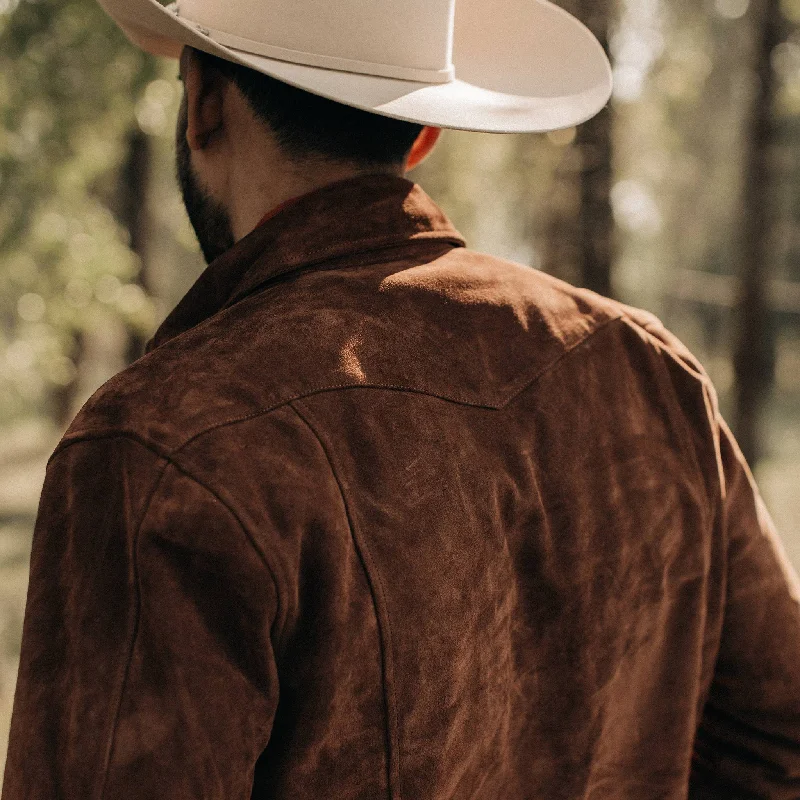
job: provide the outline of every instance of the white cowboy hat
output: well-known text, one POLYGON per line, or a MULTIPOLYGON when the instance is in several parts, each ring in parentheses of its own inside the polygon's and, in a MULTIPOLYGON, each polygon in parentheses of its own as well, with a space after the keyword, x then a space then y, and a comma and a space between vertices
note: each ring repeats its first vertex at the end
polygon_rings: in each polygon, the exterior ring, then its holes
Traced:
POLYGON ((391 117, 438 127, 490 132, 540 132, 572 127, 592 117, 606 105, 612 90, 611 68, 606 54, 594 35, 576 18, 546 0, 182 0, 165 8, 155 0, 98 0, 133 42, 152 54, 177 58, 185 44, 253 69, 300 88, 347 105, 391 117))

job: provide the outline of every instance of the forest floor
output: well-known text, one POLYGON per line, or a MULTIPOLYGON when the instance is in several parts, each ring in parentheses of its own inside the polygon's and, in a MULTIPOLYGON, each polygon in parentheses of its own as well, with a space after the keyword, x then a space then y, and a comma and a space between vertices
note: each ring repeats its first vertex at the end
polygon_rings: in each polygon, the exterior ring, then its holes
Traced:
MULTIPOLYGON (((6 752, 27 588, 32 530, 47 459, 58 441, 57 432, 41 423, 29 423, 14 430, 5 429, 0 432, 0 593, 0 791, 6 752)), ((773 420, 770 429, 775 432, 769 443, 770 455, 756 468, 755 477, 791 560, 800 571, 800 503, 797 492, 800 481, 800 422, 795 415, 791 420, 773 420)))

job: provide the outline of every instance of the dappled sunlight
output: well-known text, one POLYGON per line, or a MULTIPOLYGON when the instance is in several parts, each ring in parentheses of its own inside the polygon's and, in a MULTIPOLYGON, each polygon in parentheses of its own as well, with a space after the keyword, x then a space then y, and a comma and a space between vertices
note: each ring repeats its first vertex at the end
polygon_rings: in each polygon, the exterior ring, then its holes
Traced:
POLYGON ((347 340, 346 344, 342 349, 340 359, 340 368, 347 377, 359 383, 363 383, 367 381, 367 377, 362 367, 359 357, 359 350, 363 343, 362 337, 357 334, 347 340))

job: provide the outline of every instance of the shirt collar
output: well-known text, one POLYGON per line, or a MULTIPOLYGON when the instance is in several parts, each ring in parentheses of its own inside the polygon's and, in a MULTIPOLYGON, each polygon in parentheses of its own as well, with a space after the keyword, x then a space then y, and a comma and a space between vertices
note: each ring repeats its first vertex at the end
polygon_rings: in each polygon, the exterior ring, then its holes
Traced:
POLYGON ((404 178, 383 174, 370 174, 335 182, 297 198, 267 215, 259 226, 210 264, 146 345, 147 353, 256 291, 278 276, 307 267, 327 268, 334 259, 338 265, 346 265, 347 257, 423 240, 445 241, 460 248, 466 242, 443 212, 418 185, 404 178))
POLYGON ((298 201, 304 195, 300 195, 289 199, 280 204, 265 214, 256 226, 256 228, 260 227, 267 222, 267 221, 298 201))

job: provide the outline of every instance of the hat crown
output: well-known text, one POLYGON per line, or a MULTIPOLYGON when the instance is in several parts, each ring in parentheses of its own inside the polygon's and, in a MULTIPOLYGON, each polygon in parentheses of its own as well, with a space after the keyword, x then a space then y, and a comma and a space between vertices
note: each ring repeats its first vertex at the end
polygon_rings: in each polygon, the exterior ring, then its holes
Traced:
POLYGON ((218 0, 180 0, 176 8, 177 14, 216 41, 242 51, 310 65, 380 76, 438 83, 453 79, 452 62, 455 0, 237 0, 233 2, 218 0))

